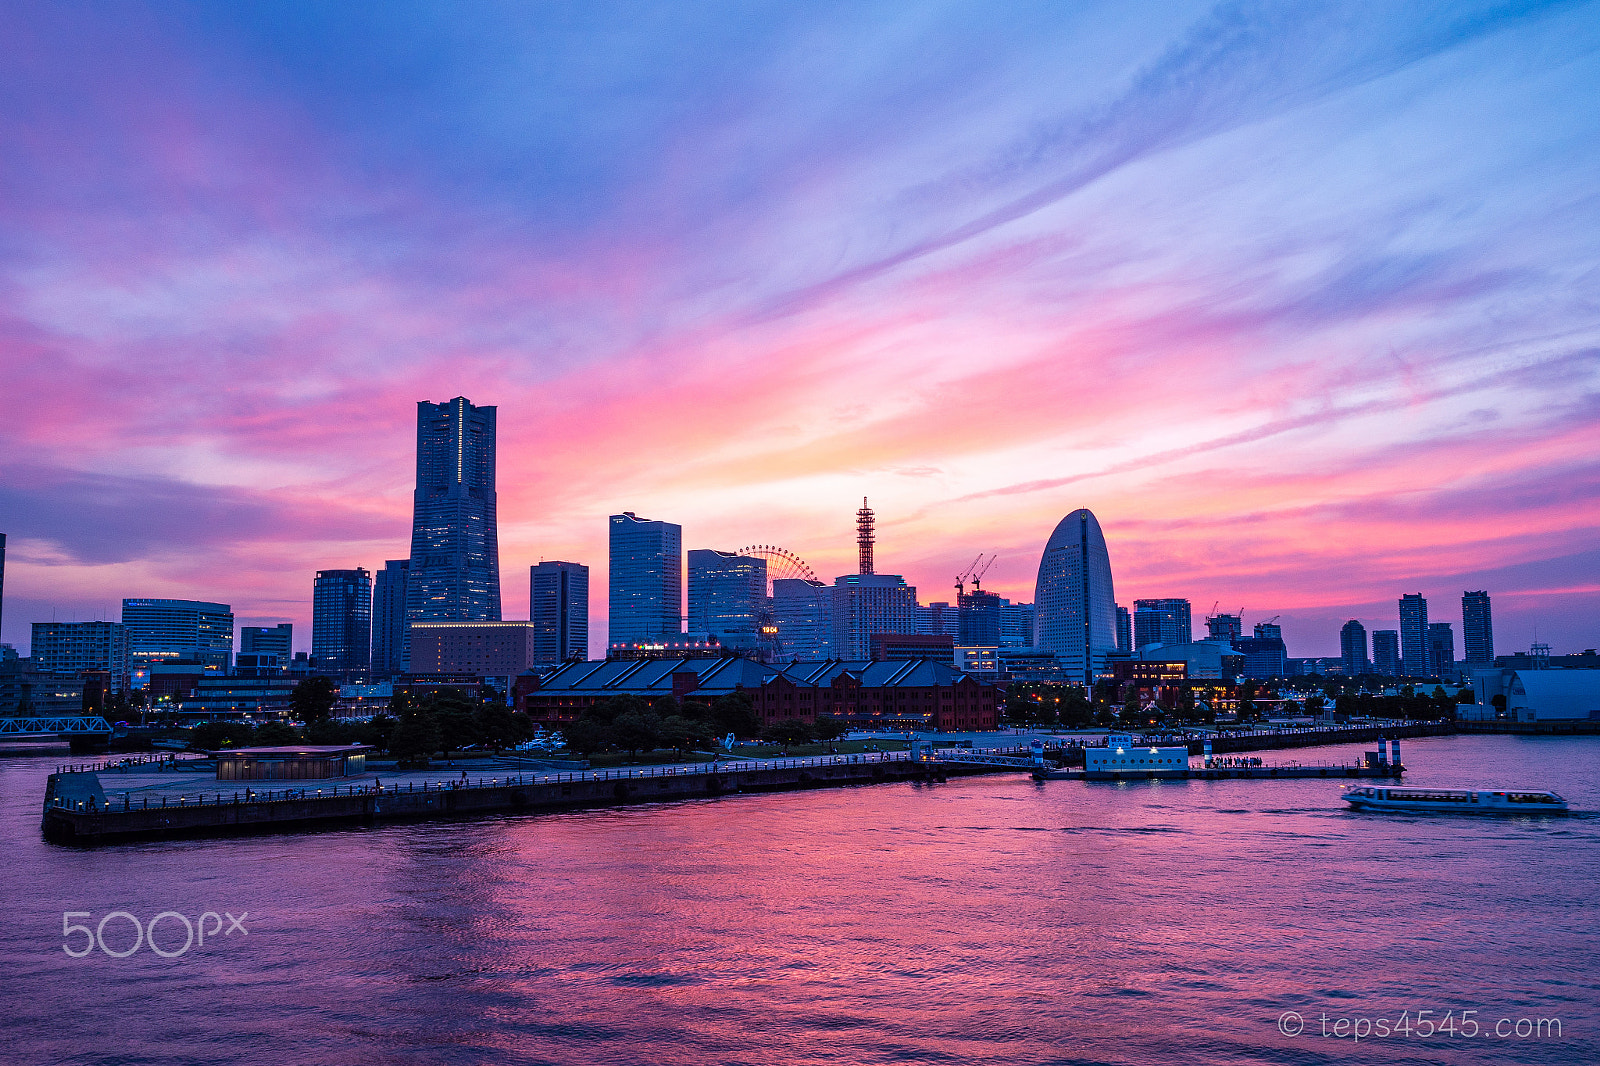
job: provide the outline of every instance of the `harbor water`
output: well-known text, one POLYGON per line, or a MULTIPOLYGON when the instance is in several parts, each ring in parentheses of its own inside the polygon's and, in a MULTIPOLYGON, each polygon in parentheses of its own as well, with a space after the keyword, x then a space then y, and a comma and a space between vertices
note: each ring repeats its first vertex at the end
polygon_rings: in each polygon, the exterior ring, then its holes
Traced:
MULTIPOLYGON (((1460 818, 1349 812, 1339 798, 1343 780, 1036 782, 1021 774, 756 795, 560 813, 73 849, 40 839, 40 798, 61 753, 0 756, 6 921, 0 927, 7 1063, 493 1064, 570 1063, 1586 1063, 1600 1060, 1600 739, 1464 736, 1404 741, 1407 785, 1553 788, 1571 802, 1571 817, 1460 818)), ((1294 751, 1299 762, 1354 760, 1361 746, 1294 751)))

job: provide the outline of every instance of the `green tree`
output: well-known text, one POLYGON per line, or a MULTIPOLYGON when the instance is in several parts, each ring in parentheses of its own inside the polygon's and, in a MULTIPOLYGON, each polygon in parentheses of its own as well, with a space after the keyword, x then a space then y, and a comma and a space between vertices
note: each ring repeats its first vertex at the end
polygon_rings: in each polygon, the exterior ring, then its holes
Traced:
POLYGON ((525 737, 519 716, 504 704, 486 702, 478 708, 475 717, 476 734, 498 754, 504 748, 513 746, 525 737))
POLYGON ((813 728, 814 732, 820 741, 832 742, 837 740, 849 732, 849 726, 840 720, 829 715, 822 715, 817 718, 813 728))
POLYGON ((752 700, 748 693, 740 691, 718 697, 712 705, 713 721, 718 736, 732 731, 738 737, 754 737, 759 733, 760 724, 753 710, 752 700))
POLYGON ((584 755, 588 755, 603 751, 616 743, 610 723, 598 717, 586 715, 565 728, 563 733, 569 747, 574 751, 584 755))
POLYGON ((206 722, 198 725, 190 730, 188 738, 189 747, 194 750, 211 751, 229 747, 245 746, 251 744, 256 733, 249 725, 239 722, 206 722))
POLYGON ((651 711, 630 711, 621 714, 611 723, 616 743, 631 754, 652 750, 659 745, 662 738, 661 729, 661 719, 651 711))
MULTIPOLYGON (((260 746, 285 746, 297 744, 301 739, 298 732, 287 722, 277 721, 269 721, 255 728, 251 743, 260 746)), ((323 741, 312 741, 317 744, 323 741)))
POLYGON ((337 695, 336 689, 331 679, 319 676, 307 678, 299 682, 292 691, 290 699, 293 715, 299 720, 308 724, 330 718, 337 695))
POLYGON ((440 749, 440 736, 438 727, 433 717, 420 708, 406 714, 397 722, 390 736, 388 751, 397 758, 400 769, 419 769, 428 767, 429 756, 440 749))
POLYGON ((359 725, 358 741, 380 750, 389 750, 389 741, 398 720, 385 714, 376 715, 369 721, 359 725))
POLYGON ((680 715, 672 715, 660 719, 660 736, 662 741, 670 745, 677 751, 682 752, 696 747, 709 746, 713 739, 709 722, 680 715))
POLYGON ((777 722, 763 730, 761 738, 786 745, 799 745, 807 743, 812 739, 812 730, 800 719, 788 719, 777 722))
POLYGON ((458 688, 444 688, 425 701, 419 710, 432 718, 436 726, 439 743, 437 750, 443 755, 480 742, 475 716, 479 703, 458 688))

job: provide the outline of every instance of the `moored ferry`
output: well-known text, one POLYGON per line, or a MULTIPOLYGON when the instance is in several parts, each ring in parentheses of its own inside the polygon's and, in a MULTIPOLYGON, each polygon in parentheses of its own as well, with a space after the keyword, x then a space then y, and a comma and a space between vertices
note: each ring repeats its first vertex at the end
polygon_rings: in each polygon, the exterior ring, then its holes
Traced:
POLYGON ((1479 814, 1514 814, 1567 813, 1568 803, 1556 793, 1542 790, 1470 790, 1405 787, 1358 786, 1345 789, 1344 798, 1354 809, 1434 813, 1479 814))

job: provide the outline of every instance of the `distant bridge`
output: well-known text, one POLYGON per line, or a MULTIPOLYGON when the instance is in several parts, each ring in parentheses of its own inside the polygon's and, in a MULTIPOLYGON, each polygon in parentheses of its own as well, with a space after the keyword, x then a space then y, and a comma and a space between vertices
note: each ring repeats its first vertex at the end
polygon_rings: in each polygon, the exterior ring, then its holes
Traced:
POLYGON ((20 740, 62 737, 73 738, 109 735, 113 728, 106 719, 98 715, 64 716, 0 717, 0 740, 20 740))

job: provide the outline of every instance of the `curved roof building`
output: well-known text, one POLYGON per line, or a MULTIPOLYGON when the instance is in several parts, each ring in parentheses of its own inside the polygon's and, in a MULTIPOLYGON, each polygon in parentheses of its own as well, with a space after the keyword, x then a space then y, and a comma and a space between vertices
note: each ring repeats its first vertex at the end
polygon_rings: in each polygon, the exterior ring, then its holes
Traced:
POLYGON ((1061 520, 1047 542, 1040 562, 1035 597, 1038 648, 1054 652, 1058 663, 1069 676, 1092 688, 1096 672, 1104 667, 1107 653, 1116 650, 1116 609, 1108 551, 1100 525, 1089 509, 1078 509, 1061 520))

